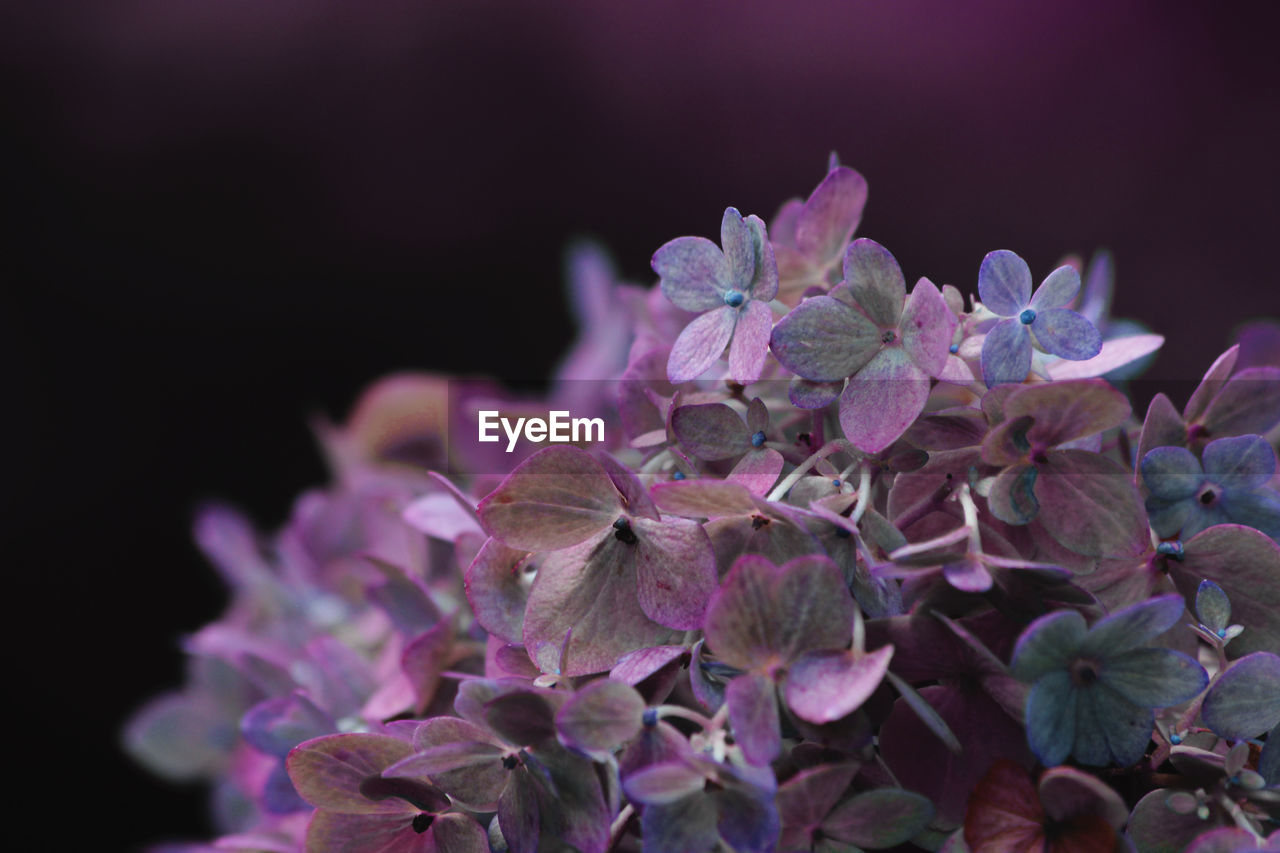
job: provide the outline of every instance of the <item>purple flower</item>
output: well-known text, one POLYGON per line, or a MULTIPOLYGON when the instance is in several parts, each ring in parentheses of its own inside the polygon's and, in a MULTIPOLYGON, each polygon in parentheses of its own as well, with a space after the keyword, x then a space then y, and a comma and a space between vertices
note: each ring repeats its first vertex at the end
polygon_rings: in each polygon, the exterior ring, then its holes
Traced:
POLYGON ((1021 383, 1031 368, 1033 344, 1045 352, 1065 359, 1084 360, 1099 355, 1102 345, 1101 335, 1089 320, 1066 307, 1075 297, 1080 288, 1080 274, 1070 266, 1059 267, 1047 277, 1033 295, 1030 269, 1024 260, 1011 251, 997 250, 985 256, 979 271, 979 296, 984 306, 1000 319, 989 331, 982 348, 981 363, 984 382, 990 387, 1004 383, 1021 383))
POLYGON ((1277 462, 1274 449, 1257 434, 1216 439, 1205 446, 1202 463, 1187 449, 1180 447, 1159 447, 1145 454, 1140 465, 1143 480, 1152 494, 1145 501, 1152 528, 1161 537, 1175 536, 1180 530, 1182 539, 1188 539, 1206 528, 1217 524, 1234 523, 1252 527, 1275 539, 1280 539, 1280 497, 1267 486, 1276 471, 1277 462))
POLYGON ((1185 608, 1182 597, 1168 594, 1119 610, 1087 629, 1083 617, 1075 610, 1059 610, 1036 620, 1021 634, 1010 665, 1017 678, 1034 683, 1026 701, 1026 721, 1029 744, 1044 766, 1061 765, 1070 755, 1086 765, 1101 766, 1114 762, 1126 767, 1142 758, 1154 727, 1153 709, 1178 704, 1198 694, 1208 682, 1208 675, 1195 660, 1180 652, 1146 645, 1178 622, 1185 608))
POLYGON ((748 384, 761 378, 774 316, 768 304, 778 292, 777 266, 764 223, 754 214, 745 218, 732 206, 725 211, 721 228, 721 248, 703 237, 684 236, 664 244, 653 256, 652 267, 660 277, 661 290, 676 307, 702 313, 681 332, 671 351, 667 369, 669 380, 677 384, 697 378, 715 363, 729 345, 729 374, 737 383, 748 384))

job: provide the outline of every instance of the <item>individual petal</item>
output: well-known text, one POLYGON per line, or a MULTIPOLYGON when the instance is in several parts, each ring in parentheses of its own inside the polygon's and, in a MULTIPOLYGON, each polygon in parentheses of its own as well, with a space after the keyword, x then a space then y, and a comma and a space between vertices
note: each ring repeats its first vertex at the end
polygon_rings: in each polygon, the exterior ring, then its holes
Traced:
POLYGON ((779 451, 769 448, 762 448, 746 454, 725 477, 725 481, 743 485, 753 494, 760 497, 765 496, 777 481, 785 464, 784 458, 779 451))
POLYGON ((721 240, 723 251, 729 274, 728 287, 744 294, 748 292, 755 273, 755 255, 752 244, 753 236, 750 228, 739 211, 732 207, 728 207, 723 214, 721 228, 721 240))
POLYGON ((1101 817, 1112 829, 1117 830, 1123 827, 1128 817, 1128 809, 1124 801, 1112 787, 1095 776, 1069 767, 1060 767, 1048 770, 1042 774, 1037 785, 1041 801, 1049 818, 1064 823, 1086 815, 1101 817))
POLYGON ((1190 451, 1182 447, 1159 447, 1147 453, 1141 460, 1140 470, 1144 483, 1154 497, 1168 501, 1181 501, 1193 497, 1199 489, 1204 477, 1200 463, 1190 451))
POLYGON ((1029 415, 1035 424, 1027 430, 1027 436, 1032 442, 1054 446, 1093 435, 1124 424, 1132 412, 1127 397, 1103 380, 1086 379, 1038 383, 1012 389, 1004 401, 1003 414, 1006 421, 1029 415))
POLYGON ((1147 498, 1144 505, 1148 515, 1148 521, 1152 530, 1160 537, 1164 538, 1171 537, 1179 533, 1186 524, 1195 505, 1193 500, 1167 501, 1153 496, 1147 498))
POLYGON ((1064 265, 1057 268, 1046 277, 1030 300, 1029 306, 1038 312, 1047 309, 1060 308, 1069 305, 1080 290, 1081 280, 1078 270, 1069 265, 1064 265))
POLYGON ((537 784, 529 771, 522 766, 509 773, 510 780, 499 796, 497 811, 498 825, 511 853, 537 853, 541 831, 537 784))
POLYGON ((533 454, 508 475, 501 485, 479 503, 478 513, 488 532, 510 547, 533 551, 565 548, 583 541, 613 522, 622 510, 617 490, 600 464, 585 451, 574 446, 552 446, 533 454))
POLYGON ((990 389, 1001 383, 1022 383, 1030 370, 1032 358, 1032 348, 1027 328, 1015 318, 998 321, 987 334, 981 350, 981 365, 984 382, 990 389))
POLYGON ((583 752, 600 761, 606 760, 615 751, 640 732, 645 705, 644 700, 634 688, 613 679, 599 679, 578 690, 557 713, 555 720, 556 729, 567 746, 583 752))
POLYGON ((1208 404, 1200 422, 1209 435, 1226 436, 1249 434, 1266 434, 1280 422, 1280 367, 1251 367, 1241 370, 1224 383, 1220 383, 1220 390, 1208 404))
POLYGON ((1220 825, 1223 815, 1219 810, 1211 812, 1208 821, 1198 816, 1194 807, 1184 813, 1169 807, 1170 799, 1179 792, 1165 788, 1159 788, 1144 795, 1131 813, 1126 833, 1143 853, 1184 853, 1195 838, 1209 828, 1220 825))
POLYGON ((819 650, 807 653, 798 658, 788 671, 784 694, 789 708, 802 719, 817 724, 832 722, 846 716, 862 705, 882 683, 895 647, 887 645, 868 653, 855 650, 819 650))
POLYGON ((905 843, 925 829, 934 816, 934 807, 928 799, 913 792, 891 788, 882 788, 861 793, 837 805, 822 823, 823 832, 832 837, 864 848, 881 849, 894 847, 905 843))
POLYGON ((730 682, 726 691, 726 699, 729 709, 729 720, 734 736, 748 762, 761 766, 769 764, 779 753, 781 748, 780 731, 780 719, 776 690, 773 680, 765 675, 746 673, 735 678, 730 682))
POLYGON ((1224 489, 1258 489, 1266 486, 1275 474, 1277 464, 1275 452, 1269 443, 1259 435, 1243 435, 1210 441, 1204 448, 1202 457, 1205 474, 1224 489))
POLYGON ((1230 625, 1231 605, 1228 597, 1219 585, 1208 579, 1201 581, 1197 590, 1195 600, 1195 612, 1201 624, 1213 632, 1224 631, 1230 625))
POLYGON ((765 224, 758 216, 750 215, 745 220, 751 232, 754 263, 754 275, 748 291, 752 299, 768 303, 776 297, 779 289, 779 273, 772 243, 770 242, 765 224))
POLYGON ((555 737, 554 715, 556 711, 545 692, 536 692, 532 689, 514 689, 490 700, 484 704, 484 719, 488 728, 508 743, 525 746, 542 743, 555 737))
POLYGON ((295 746, 304 741, 334 732, 337 726, 332 718, 309 699, 304 691, 298 690, 289 695, 270 698, 253 707, 242 718, 240 724, 241 733, 250 744, 261 752, 283 758, 295 746))
POLYGON ((1035 340, 1045 352, 1066 359, 1080 361, 1094 358, 1100 354, 1102 347, 1101 334, 1089 321, 1079 314, 1066 308, 1050 308, 1037 312, 1031 328, 1035 340))
POLYGON ((1086 633, 1086 626, 1083 616, 1075 610, 1061 610, 1050 613, 1035 620, 1023 632, 1016 643, 1012 658, 1011 669, 1014 675, 1025 681, 1036 681, 1053 671, 1065 671, 1074 657, 1086 633))
POLYGON ((1256 491, 1224 491, 1220 498, 1220 506, 1223 512, 1231 522, 1248 526, 1256 529, 1275 539, 1280 540, 1280 496, 1268 489, 1256 491))
POLYGON ((898 263, 886 248, 870 239, 860 238, 852 243, 846 252, 843 264, 844 280, 854 299, 872 321, 882 327, 894 327, 898 325, 906 297, 905 279, 898 263))
POLYGON ((678 406, 671 414, 671 430, 684 449, 696 459, 712 461, 736 457, 750 450, 752 446, 747 428, 738 413, 723 403, 678 406))
POLYGON ((490 811, 497 807, 498 799, 508 780, 509 773, 501 762, 501 756, 510 749, 488 730, 468 721, 451 717, 438 717, 425 720, 414 732, 414 745, 418 752, 390 768, 392 775, 427 776, 451 797, 481 811, 490 811))
POLYGON ((834 382, 843 380, 857 371, 873 357, 881 346, 881 334, 874 324, 857 310, 830 296, 823 295, 808 298, 795 307, 774 326, 771 335, 771 348, 780 363, 798 376, 817 382, 834 382))
POLYGON ((992 575, 981 560, 971 557, 949 562, 943 565, 943 573, 946 580, 953 588, 966 592, 984 592, 991 588, 993 581, 992 575))
POLYGON ((1181 596, 1171 593, 1146 600, 1117 611, 1097 622, 1090 630, 1079 647, 1079 654, 1086 657, 1098 657, 1104 659, 1112 659, 1126 652, 1146 645, 1179 622, 1185 611, 1185 604, 1181 596))
POLYGON ((661 625, 684 630, 693 630, 700 627, 709 599, 718 586, 715 557, 710 539, 702 526, 691 520, 669 517, 659 522, 646 519, 635 519, 634 527, 637 540, 635 547, 636 580, 640 607, 649 618, 661 625))
POLYGON ((828 558, 815 556, 799 557, 779 567, 762 557, 747 554, 737 560, 712 598, 703 627, 708 643, 720 660, 744 670, 768 667, 772 663, 788 663, 804 651, 822 648, 842 648, 849 643, 853 604, 839 570, 828 558))
POLYGON ((713 799, 695 793, 667 803, 647 806, 642 814, 641 825, 645 846, 657 850, 705 851, 713 848, 719 841, 716 824, 717 814, 713 799))
POLYGON ((661 246, 652 258, 651 266, 660 277, 660 284, 663 294, 676 306, 687 311, 701 312, 724 305, 723 295, 731 286, 731 270, 723 252, 713 242, 702 237, 679 237, 661 246))
POLYGON ((1081 763, 1092 766, 1104 766, 1113 762, 1121 766, 1130 766, 1141 759, 1150 740, 1154 725, 1154 712, 1131 702, 1100 682, 1089 687, 1076 690, 1077 699, 1075 742, 1073 754, 1081 763))
POLYGON ((983 305, 997 315, 1004 317, 1015 317, 1029 304, 1032 294, 1032 280, 1030 270, 1025 261, 1013 252, 1006 250, 996 250, 985 255, 980 267, 978 283, 979 297, 983 305))
POLYGON ((1280 724, 1280 657, 1267 652, 1257 652, 1236 660, 1220 675, 1204 699, 1202 711, 1205 724, 1219 736, 1231 740, 1242 740, 1257 737, 1280 724))
POLYGON ((1203 667, 1188 655, 1167 648, 1149 647, 1135 649, 1116 656, 1107 656, 1098 672, 1099 680, 1136 705, 1148 708, 1162 708, 1181 703, 1198 694, 1208 682, 1208 676, 1203 667))
POLYGON ((742 307, 733 336, 729 352, 729 377, 743 385, 751 384, 760 378, 768 351, 773 324, 773 314, 766 301, 753 298, 742 307))
POLYGON ((1138 362, 1154 353, 1164 345, 1165 337, 1155 334, 1136 334, 1103 341, 1100 352, 1095 356, 1081 361, 1066 360, 1050 365, 1048 372, 1052 380, 1100 377, 1131 365, 1140 370, 1138 362))
POLYGON ((867 195, 867 183, 859 173, 850 168, 839 166, 829 172, 800 209, 795 222, 795 246, 817 263, 822 264, 838 257, 850 239, 861 219, 867 195))
POLYGON ((707 312, 694 319, 680 334, 673 345, 668 361, 667 373, 670 382, 677 384, 693 380, 700 376, 718 360, 732 337, 738 316, 738 309, 723 304, 718 308, 707 312))
POLYGON ((948 360, 949 350, 957 324, 956 316, 951 312, 937 287, 927 279, 921 278, 914 287, 903 312, 899 326, 902 338, 902 345, 914 363, 931 376, 937 376, 942 372, 948 360))
POLYGON ((1144 506, 1128 471, 1109 458, 1083 450, 1052 450, 1047 455, 1047 462, 1041 465, 1034 489, 1041 511, 1037 517, 1057 542, 1072 552, 1089 556, 1120 556, 1140 553, 1149 546, 1149 533, 1144 506))
POLYGON ((1034 785, 1024 768, 1010 760, 1002 759, 992 764, 973 791, 970 806, 964 817, 964 840, 968 850, 1013 853, 1044 849, 1044 810, 1034 785))
POLYGON ((290 778, 298 792, 307 802, 322 809, 345 814, 393 814, 413 810, 412 806, 404 798, 394 797, 373 799, 361 790, 364 782, 371 777, 376 779, 384 769, 414 753, 413 745, 403 740, 386 735, 369 733, 345 733, 329 735, 302 742, 289 753, 286 763, 290 778))
POLYGON ((489 853, 490 849, 487 833, 474 819, 462 814, 455 812, 436 816, 431 825, 430 830, 437 849, 432 853, 489 853))
POLYGON ((847 439, 865 453, 877 453, 896 441, 911 425, 923 409, 929 395, 930 383, 928 375, 913 363, 901 347, 889 347, 882 350, 849 381, 841 397, 840 422, 847 439))

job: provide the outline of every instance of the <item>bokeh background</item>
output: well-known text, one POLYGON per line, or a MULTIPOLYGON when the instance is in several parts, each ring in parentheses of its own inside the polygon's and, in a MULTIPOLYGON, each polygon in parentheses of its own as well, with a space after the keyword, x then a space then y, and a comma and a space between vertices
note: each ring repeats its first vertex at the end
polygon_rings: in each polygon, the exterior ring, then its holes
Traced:
POLYGON ((870 180, 870 199, 860 232, 889 246, 908 273, 974 290, 980 258, 995 247, 1019 251, 1042 278, 1063 254, 1109 247, 1117 259, 1117 314, 1140 318, 1170 339, 1152 374, 1180 385, 1178 403, 1242 319, 1280 312, 1276 257, 1280 218, 1280 76, 1270 4, 936 0, 771 2, 451 0, 67 0, 0 5, 0 76, 8 127, 0 141, 1 198, 8 211, 0 334, 8 353, 6 422, 16 433, 5 469, 6 601, 20 636, 6 644, 8 708, 43 757, 25 766, 97 850, 207 833, 200 791, 165 785, 132 766, 117 749, 118 729, 134 706, 182 680, 178 637, 217 616, 225 597, 189 541, 190 514, 203 498, 231 499, 269 529, 283 522, 294 493, 325 478, 306 423, 315 412, 341 417, 364 383, 393 369, 429 368, 537 382, 562 354, 572 325, 562 299, 562 250, 572 238, 594 235, 610 247, 625 278, 649 284, 651 252, 674 235, 715 234, 725 205, 769 217, 787 197, 807 194, 821 178, 831 149, 870 180))

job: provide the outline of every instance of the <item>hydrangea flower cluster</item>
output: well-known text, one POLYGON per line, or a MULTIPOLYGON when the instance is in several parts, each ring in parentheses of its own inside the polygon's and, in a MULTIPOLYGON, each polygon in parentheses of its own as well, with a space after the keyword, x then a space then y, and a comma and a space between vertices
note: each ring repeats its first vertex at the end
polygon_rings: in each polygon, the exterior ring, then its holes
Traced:
MULTIPOLYGON (((1280 479, 1280 330, 1258 327, 1219 358, 1181 410, 1163 393, 1136 417, 1122 383, 1164 340, 1106 316, 1111 263, 1103 255, 1082 279, 1076 263, 1050 270, 1037 290, 1029 266, 1012 251, 994 251, 958 286, 908 279, 888 248, 859 236, 867 182, 836 161, 809 198, 786 201, 772 221, 726 209, 717 243, 700 236, 676 237, 653 254, 654 288, 619 283, 600 249, 581 249, 570 264, 584 328, 543 403, 609 419, 604 441, 552 445, 513 456, 445 438, 471 428, 445 376, 398 375, 372 386, 346 424, 318 427, 334 482, 300 497, 284 530, 266 536, 224 505, 200 513, 195 538, 234 593, 226 614, 187 639, 187 686, 142 708, 125 733, 130 751, 162 775, 210 781, 220 838, 164 851, 460 851, 767 851, 1280 850, 1280 479)), ((489 389, 496 407, 525 412, 532 403, 489 389)))

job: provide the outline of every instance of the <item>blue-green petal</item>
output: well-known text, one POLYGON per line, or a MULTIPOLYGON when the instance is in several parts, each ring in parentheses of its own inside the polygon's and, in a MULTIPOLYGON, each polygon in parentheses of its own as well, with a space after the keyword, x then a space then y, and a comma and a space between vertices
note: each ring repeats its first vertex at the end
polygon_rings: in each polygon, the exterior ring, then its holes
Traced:
POLYGON ((1072 683, 1070 675, 1066 670, 1057 670, 1046 675, 1035 683, 1028 695, 1026 709, 1026 723, 1029 746, 1043 765, 1050 767, 1061 764, 1072 752, 1076 739, 1077 699, 1079 692, 1072 683))
POLYGON ((1161 708, 1181 703, 1198 694, 1208 683, 1208 675, 1202 666, 1190 656, 1167 648, 1149 647, 1137 649, 1105 659, 1099 673, 1099 680, 1132 703, 1147 708, 1161 708))

